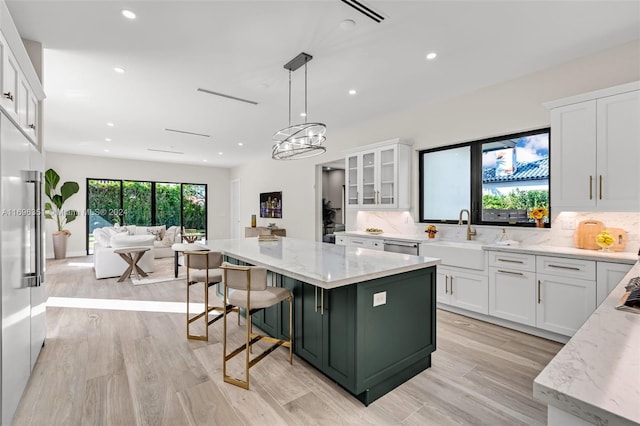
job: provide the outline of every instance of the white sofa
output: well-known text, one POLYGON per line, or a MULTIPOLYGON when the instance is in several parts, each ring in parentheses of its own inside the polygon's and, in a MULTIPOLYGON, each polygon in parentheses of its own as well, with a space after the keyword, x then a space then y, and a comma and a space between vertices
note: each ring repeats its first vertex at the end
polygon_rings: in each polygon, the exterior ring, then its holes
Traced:
POLYGON ((172 226, 166 229, 166 226, 146 226, 128 225, 113 229, 123 232, 125 229, 128 235, 152 235, 156 238, 153 242, 154 250, 154 258, 160 258, 173 257, 174 253, 171 247, 173 244, 182 242, 182 237, 179 226, 172 226))
POLYGON ((141 235, 137 236, 130 236, 125 232, 121 233, 114 230, 114 228, 100 228, 93 231, 94 239, 94 268, 97 279, 115 277, 119 277, 125 271, 128 266, 126 262, 114 251, 118 249, 130 247, 148 247, 151 249, 143 255, 137 264, 146 272, 154 272, 154 249, 153 245, 155 236, 151 235, 145 236, 141 235))
POLYGON ((169 257, 174 255, 171 245, 182 240, 178 227, 173 227, 166 230, 164 226, 160 227, 126 226, 128 227, 107 227, 94 230, 94 267, 97 278, 119 277, 125 270, 128 264, 113 250, 129 247, 147 247, 151 249, 143 255, 138 264, 145 272, 154 272, 154 258, 169 257))

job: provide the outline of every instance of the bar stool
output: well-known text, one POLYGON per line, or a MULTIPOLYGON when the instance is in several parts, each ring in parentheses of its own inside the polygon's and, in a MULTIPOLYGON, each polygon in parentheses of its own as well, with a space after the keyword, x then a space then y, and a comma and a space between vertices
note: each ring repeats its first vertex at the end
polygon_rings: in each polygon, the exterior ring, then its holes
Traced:
POLYGON ((222 270, 219 268, 222 263, 222 253, 211 251, 190 251, 186 250, 184 253, 186 259, 187 275, 186 273, 187 289, 187 339, 208 340, 209 334, 209 326, 221 318, 228 312, 239 312, 238 308, 235 308, 224 301, 225 306, 213 306, 209 305, 209 288, 221 282, 222 280, 222 270), (204 283, 204 311, 198 313, 192 317, 190 311, 190 287, 198 283, 204 283), (205 335, 190 334, 190 325, 201 318, 204 318, 205 328, 205 335), (220 313, 212 319, 209 319, 209 312, 214 311, 220 313))
POLYGON ((290 291, 285 288, 267 286, 267 272, 264 267, 246 266, 237 266, 225 262, 220 267, 223 271, 223 293, 228 295, 228 303, 239 308, 246 308, 246 342, 227 355, 227 325, 226 310, 223 314, 223 381, 249 390, 249 369, 280 346, 289 347, 289 362, 292 363, 292 353, 293 331, 292 316, 293 308, 292 303, 293 297, 290 291), (252 332, 251 314, 285 300, 289 302, 289 341, 258 334, 252 332), (230 359, 245 351, 245 381, 227 375, 226 364, 230 359), (263 340, 274 344, 258 355, 250 360, 250 354, 253 343, 263 340), (228 288, 233 290, 228 292, 228 288))

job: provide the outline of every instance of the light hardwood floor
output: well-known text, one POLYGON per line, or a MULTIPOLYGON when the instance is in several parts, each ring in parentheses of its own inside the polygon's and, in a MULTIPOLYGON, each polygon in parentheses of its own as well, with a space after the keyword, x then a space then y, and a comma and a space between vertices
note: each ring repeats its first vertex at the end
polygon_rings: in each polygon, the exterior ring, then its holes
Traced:
MULTIPOLYGON (((14 425, 121 425, 346 424, 448 425, 452 424, 525 425, 546 424, 546 407, 532 398, 532 380, 561 348, 560 344, 443 311, 438 311, 437 348, 430 368, 367 407, 295 355, 293 365, 288 365, 286 349, 275 351, 251 370, 251 390, 247 391, 221 382, 222 323, 211 325, 209 342, 187 340, 185 336, 185 314, 169 312, 186 301, 184 280, 133 286, 129 280, 118 284, 115 279, 95 280, 90 257, 47 262, 47 292, 50 297, 79 299, 81 307, 47 307, 47 339, 14 419, 14 425), (101 299, 124 305, 108 309, 82 307, 101 299), (127 301, 150 301, 150 310, 129 309, 127 301)), ((153 275, 172 273, 172 259, 156 260, 159 271, 153 275)), ((231 322, 231 339, 236 342, 243 338, 234 313, 231 322)))

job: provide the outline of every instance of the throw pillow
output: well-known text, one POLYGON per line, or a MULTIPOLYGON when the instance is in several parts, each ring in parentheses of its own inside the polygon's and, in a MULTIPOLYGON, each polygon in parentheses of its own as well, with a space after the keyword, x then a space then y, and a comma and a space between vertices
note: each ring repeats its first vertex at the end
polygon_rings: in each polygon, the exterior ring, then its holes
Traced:
POLYGON ((163 245, 169 247, 175 243, 176 235, 178 231, 178 227, 174 226, 171 226, 171 227, 167 229, 162 240, 163 245))
POLYGON ((166 231, 166 227, 164 225, 162 226, 147 227, 147 233, 153 235, 154 235, 156 241, 162 241, 164 237, 164 235, 166 231))

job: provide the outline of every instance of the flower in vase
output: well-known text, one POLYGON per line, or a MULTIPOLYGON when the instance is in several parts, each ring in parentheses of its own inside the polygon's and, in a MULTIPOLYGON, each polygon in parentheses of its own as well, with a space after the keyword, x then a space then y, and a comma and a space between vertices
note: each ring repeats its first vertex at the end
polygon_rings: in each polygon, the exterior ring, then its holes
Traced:
POLYGON ((543 207, 535 207, 530 211, 529 216, 529 217, 537 220, 541 219, 543 219, 548 216, 548 212, 547 208, 543 207))

